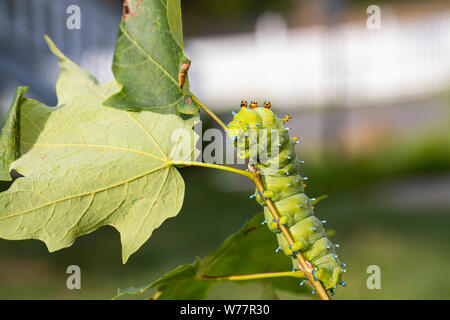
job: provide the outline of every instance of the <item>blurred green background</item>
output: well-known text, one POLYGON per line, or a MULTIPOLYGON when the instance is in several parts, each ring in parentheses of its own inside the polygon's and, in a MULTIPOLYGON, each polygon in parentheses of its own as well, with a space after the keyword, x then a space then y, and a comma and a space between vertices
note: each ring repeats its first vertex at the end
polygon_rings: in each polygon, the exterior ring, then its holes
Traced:
MULTIPOLYGON (((353 158, 329 153, 320 160, 310 160, 305 153, 305 172, 309 177, 307 192, 310 196, 325 194, 330 196, 317 205, 316 215, 328 221, 327 227, 337 232, 332 240, 341 245, 338 251, 341 259, 349 265, 343 279, 349 284, 346 288, 337 290, 335 299, 449 299, 447 271, 450 265, 450 245, 449 238, 450 214, 448 193, 450 153, 449 122, 424 132, 412 141, 399 140, 377 149, 370 155, 353 158), (368 276, 366 270, 369 265, 378 265, 381 269, 381 290, 368 290, 366 284, 368 276)), ((186 182, 186 194, 184 207, 177 218, 168 220, 137 253, 133 255, 126 265, 121 264, 120 240, 117 232, 110 228, 103 228, 78 240, 71 248, 49 254, 43 243, 36 241, 0 241, 1 262, 0 267, 0 297, 4 299, 38 298, 99 299, 114 297, 116 289, 148 284, 180 264, 192 262, 195 255, 203 256, 212 251, 230 234, 237 231, 242 224, 261 209, 249 196, 253 187, 243 178, 237 177, 233 184, 249 191, 223 190, 218 181, 224 181, 224 175, 208 169, 188 168, 181 170, 186 182), (71 264, 80 265, 82 272, 82 289, 70 291, 66 287, 66 267, 71 264)), ((221 299, 240 298, 258 299, 262 296, 260 284, 239 285, 227 283, 214 287, 209 297, 221 299)), ((280 298, 300 298, 284 293, 279 293, 280 298)), ((288 259, 281 254, 278 259, 288 259)), ((302 299, 312 298, 303 295, 302 299)))
MULTIPOLYGON (((274 110, 280 115, 292 113, 292 133, 304 139, 297 149, 301 159, 305 159, 304 174, 309 177, 306 193, 311 197, 329 195, 316 208, 316 216, 328 220, 327 227, 335 231, 333 241, 340 244, 339 256, 348 266, 344 279, 348 286, 336 291, 335 299, 450 299, 450 281, 446 274, 450 265, 450 89, 441 86, 418 96, 376 106, 372 103, 356 109, 349 109, 343 101, 332 101, 318 109, 313 106, 298 108, 276 106, 274 110), (366 271, 371 264, 381 267, 381 290, 368 290, 366 283, 369 276, 366 271)), ((126 265, 122 265, 119 234, 111 228, 105 227, 76 241, 72 247, 50 254, 43 243, 36 241, 0 241, 0 299, 108 299, 115 295, 117 289, 148 284, 179 265, 192 262, 195 256, 203 256, 214 250, 220 243, 261 209, 249 196, 253 191, 253 186, 243 178, 207 169, 185 168, 181 170, 186 184, 185 204, 178 217, 167 220, 138 252, 132 256, 126 265), (73 264, 81 266, 82 290, 68 290, 66 286, 66 268, 73 264)), ((303 1, 230 1, 223 8, 214 2, 197 0, 190 3, 183 2, 185 30, 189 38, 251 31, 257 17, 267 11, 279 12, 285 18, 290 28, 326 24, 321 14, 314 19, 315 9, 303 1)), ((262 297, 262 287, 259 283, 237 284, 226 283, 214 286, 209 298, 222 299, 258 299, 262 297)), ((450 9, 444 1, 430 1, 427 7, 421 2, 392 1, 390 10, 409 19, 430 12, 438 13, 450 9)), ((338 1, 340 17, 335 21, 354 21, 366 17, 364 1, 338 1)), ((12 92, 5 90, 19 84, 34 83, 32 78, 19 75, 2 77, 2 113, 4 117, 12 92)), ((31 95, 49 103, 55 100, 51 88, 36 86, 31 95)), ((218 101, 209 107, 219 112, 225 121, 229 121, 231 108, 218 101)), ((280 299, 312 299, 311 295, 296 296, 278 291, 280 299)), ((120 1, 111 2, 97 1, 114 9, 120 8, 120 1)), ((2 70, 6 73, 5 58, 9 51, 1 49, 2 70)), ((116 33, 114 29, 104 37, 114 39, 116 33)), ((9 184, 1 183, 0 189, 5 190, 9 184)), ((204 121, 204 129, 213 124, 204 121)), ((70 45, 66 52, 71 58, 70 45)), ((54 70, 51 80, 58 74, 54 70)), ((288 259, 281 254, 278 259, 288 259)))

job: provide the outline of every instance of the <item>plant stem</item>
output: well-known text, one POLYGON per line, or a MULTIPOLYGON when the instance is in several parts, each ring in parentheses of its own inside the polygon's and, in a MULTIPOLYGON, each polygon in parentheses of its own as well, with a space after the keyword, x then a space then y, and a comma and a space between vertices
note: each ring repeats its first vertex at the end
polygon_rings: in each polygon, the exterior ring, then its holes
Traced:
MULTIPOLYGON (((300 251, 295 254, 300 265, 302 270, 322 300, 330 300, 329 296, 319 280, 315 280, 312 272, 315 268, 305 259, 300 251)), ((249 164, 249 171, 257 174, 253 181, 261 195, 264 193, 264 186, 261 178, 259 173, 255 170, 253 166, 249 164)), ((267 199, 263 198, 273 217, 277 221, 281 218, 274 204, 271 199, 267 199)), ((295 241, 290 232, 288 228, 280 224, 280 228, 287 241, 289 245, 293 245, 295 241)))
POLYGON ((230 280, 234 281, 251 280, 264 278, 287 277, 304 278, 304 273, 301 271, 290 271, 288 272, 278 272, 266 273, 262 273, 243 275, 218 276, 197 275, 195 279, 206 280, 230 280))
POLYGON ((200 101, 199 101, 197 97, 193 96, 193 101, 195 101, 206 113, 222 127, 225 132, 227 130, 227 126, 208 108, 200 101))
POLYGON ((230 167, 214 164, 200 162, 186 161, 171 161, 167 163, 169 164, 167 165, 177 165, 192 166, 196 166, 210 168, 217 169, 225 171, 227 171, 239 174, 248 178, 251 180, 253 180, 257 174, 248 171, 237 169, 230 167))

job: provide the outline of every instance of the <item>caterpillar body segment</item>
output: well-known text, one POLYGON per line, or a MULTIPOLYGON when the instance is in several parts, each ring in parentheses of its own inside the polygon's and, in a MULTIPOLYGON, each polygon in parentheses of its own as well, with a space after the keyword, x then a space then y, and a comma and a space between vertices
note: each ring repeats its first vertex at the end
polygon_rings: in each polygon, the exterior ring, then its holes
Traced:
POLYGON ((261 173, 261 178, 266 191, 262 195, 256 189, 255 194, 257 202, 264 207, 265 223, 271 232, 276 233, 280 249, 287 255, 291 256, 294 269, 300 270, 299 263, 295 257, 295 252, 299 250, 315 269, 314 276, 323 283, 325 289, 331 291, 341 283, 341 273, 345 272, 335 252, 335 247, 327 237, 323 228, 322 221, 315 217, 311 199, 306 196, 304 188, 304 182, 307 178, 301 176, 300 167, 301 162, 296 155, 295 148, 298 138, 291 139, 285 124, 292 117, 288 116, 280 119, 272 112, 270 103, 266 102, 263 107, 258 107, 253 101, 248 109, 247 103, 243 101, 239 112, 235 113, 233 119, 228 126, 227 133, 237 150, 238 158, 248 158, 250 163, 261 173), (263 198, 271 198, 280 215, 279 221, 275 221, 263 198), (280 224, 287 227, 295 240, 293 246, 289 244, 279 229, 280 224))

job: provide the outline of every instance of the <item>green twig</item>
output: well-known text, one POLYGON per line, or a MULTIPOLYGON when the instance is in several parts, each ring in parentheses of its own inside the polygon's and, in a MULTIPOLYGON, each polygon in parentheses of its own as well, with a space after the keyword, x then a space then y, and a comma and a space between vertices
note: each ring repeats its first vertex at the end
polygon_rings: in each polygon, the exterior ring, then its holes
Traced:
POLYGON ((304 273, 301 271, 289 271, 287 272, 279 272, 265 273, 261 273, 242 275, 217 276, 197 275, 196 274, 195 278, 201 280, 227 280, 236 281, 251 280, 265 278, 287 277, 304 278, 304 273))

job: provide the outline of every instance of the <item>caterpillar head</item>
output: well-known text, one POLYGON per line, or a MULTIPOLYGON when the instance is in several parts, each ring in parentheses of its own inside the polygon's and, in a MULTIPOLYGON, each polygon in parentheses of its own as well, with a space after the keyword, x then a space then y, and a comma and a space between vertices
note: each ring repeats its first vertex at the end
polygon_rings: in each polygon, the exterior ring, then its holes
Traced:
MULTIPOLYGON (((254 152, 258 155, 261 150, 268 150, 270 147, 272 137, 277 133, 281 133, 282 136, 287 135, 286 129, 283 121, 272 112, 270 103, 266 101, 263 107, 258 107, 257 103, 252 101, 250 104, 250 108, 247 108, 247 102, 243 100, 240 105, 241 107, 240 111, 234 114, 233 120, 229 123, 227 131, 229 138, 233 140, 237 149, 238 147, 238 156, 241 158, 246 158, 254 152)), ((283 144, 287 137, 284 137, 281 143, 279 138, 276 142, 276 146, 283 144)))

